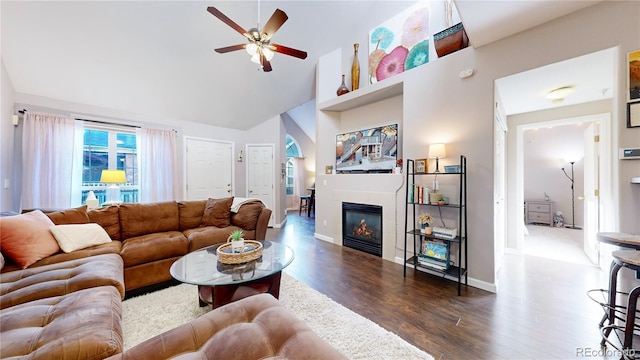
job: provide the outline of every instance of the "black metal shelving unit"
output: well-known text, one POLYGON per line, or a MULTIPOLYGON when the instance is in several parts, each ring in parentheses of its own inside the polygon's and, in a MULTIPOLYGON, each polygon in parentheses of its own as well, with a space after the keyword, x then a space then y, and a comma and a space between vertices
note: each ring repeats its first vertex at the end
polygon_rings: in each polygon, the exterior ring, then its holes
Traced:
POLYGON ((405 219, 404 266, 403 273, 406 278, 407 265, 413 266, 415 271, 419 269, 435 275, 440 275, 451 280, 457 281, 458 296, 460 296, 463 276, 465 285, 468 285, 467 252, 468 235, 467 230, 467 201, 466 156, 460 155, 459 172, 415 173, 414 168, 415 160, 411 159, 407 160, 406 174, 407 178, 405 200, 406 200, 405 219), (452 177, 458 177, 458 186, 459 192, 458 196, 459 204, 440 205, 410 201, 410 190, 416 182, 416 177, 437 177, 435 176, 452 177), (421 207, 434 207, 446 211, 457 211, 457 222, 458 232, 455 238, 449 239, 421 233, 420 229, 415 228, 417 212, 421 207), (446 243, 451 256, 455 257, 455 265, 451 265, 446 269, 441 270, 422 264, 418 257, 423 248, 423 241, 435 240, 446 243), (412 241, 413 255, 407 258, 407 242, 412 241))

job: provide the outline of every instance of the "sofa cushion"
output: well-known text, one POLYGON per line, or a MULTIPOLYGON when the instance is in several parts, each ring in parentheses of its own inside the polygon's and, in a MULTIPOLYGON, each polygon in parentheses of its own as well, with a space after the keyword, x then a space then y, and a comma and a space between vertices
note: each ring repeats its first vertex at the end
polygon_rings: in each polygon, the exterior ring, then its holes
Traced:
POLYGON ((26 303, 2 310, 0 314, 1 331, 0 336, 0 346, 3 358, 22 359, 63 359, 67 360, 86 359, 102 359, 121 352, 123 347, 121 316, 122 312, 120 294, 114 287, 105 286, 75 292, 67 295, 47 298, 26 303))
POLYGON ((260 201, 256 201, 252 202, 244 203, 239 209, 237 213, 232 213, 231 218, 231 224, 239 227, 245 230, 255 230, 258 218, 264 207, 264 204, 260 201))
MULTIPOLYGON (((36 262, 28 268, 32 268, 50 265, 73 260, 82 259, 94 256, 106 254, 114 254, 119 255, 121 248, 121 241, 112 241, 105 244, 97 245, 67 253, 61 251, 53 255, 44 258, 36 262)), ((13 271, 21 269, 17 264, 7 261, 4 268, 2 269, 2 273, 13 271)))
POLYGON ((211 226, 224 227, 229 226, 230 222, 231 210, 231 206, 233 201, 233 197, 226 198, 222 198, 218 199, 209 198, 205 207, 202 219, 201 226, 211 226))
POLYGON ((148 234, 173 231, 179 231, 179 216, 177 203, 174 201, 169 202, 160 202, 144 204, 136 203, 124 203, 119 206, 121 240, 148 234))
POLYGON ((63 224, 84 224, 89 222, 89 218, 87 214, 87 207, 88 206, 84 205, 76 208, 68 209, 46 213, 47 216, 52 220, 54 224, 58 225, 63 224))
POLYGON ((4 273, 0 275, 0 309, 48 297, 65 295, 79 290, 101 286, 114 286, 123 298, 125 293, 125 287, 123 273, 123 262, 120 256, 113 254, 102 255, 44 266, 4 273))
POLYGON ((88 210, 88 215, 90 222, 98 224, 105 229, 105 230, 113 240, 120 240, 120 225, 119 210, 118 206, 112 206, 96 209, 88 210))
POLYGON ((188 241, 186 237, 183 233, 176 231, 171 231, 167 232, 159 232, 130 238, 123 241, 120 255, 122 256, 125 267, 129 267, 154 261, 161 260, 184 255, 188 252, 188 241))
MULTIPOLYGON (((230 226, 222 228, 211 226, 202 227, 186 230, 182 233, 187 237, 189 244, 189 252, 209 246, 221 243, 226 242, 231 232, 235 230, 244 230, 235 226, 230 226)), ((244 234, 244 239, 252 239, 251 231, 244 234)))
POLYGON ((108 360, 123 359, 143 359, 152 354, 158 359, 288 359, 347 359, 326 341, 313 332, 310 327, 292 313, 270 294, 257 294, 228 304, 213 310, 183 325, 147 340, 120 354, 113 356, 108 360))
POLYGON ((51 231, 62 250, 67 253, 92 246, 111 242, 111 239, 104 229, 100 225, 93 223, 88 224, 76 224, 56 225, 50 228, 51 231))
POLYGON ((201 225, 202 219, 207 202, 207 200, 195 200, 191 201, 182 201, 178 202, 180 221, 179 220, 180 231, 184 231, 188 229, 192 229, 197 227, 201 225))
POLYGON ((20 267, 24 269, 41 259, 61 251, 57 242, 48 229, 55 224, 46 215, 39 210, 35 210, 24 214, 7 217, 0 217, 0 247, 3 254, 7 256, 20 267))

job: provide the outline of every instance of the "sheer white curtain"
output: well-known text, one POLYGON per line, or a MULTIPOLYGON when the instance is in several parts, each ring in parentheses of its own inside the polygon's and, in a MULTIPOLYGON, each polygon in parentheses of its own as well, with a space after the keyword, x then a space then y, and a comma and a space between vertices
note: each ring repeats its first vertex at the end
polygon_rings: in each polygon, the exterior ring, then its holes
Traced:
POLYGON ((306 180, 305 159, 300 157, 294 157, 293 160, 294 186, 293 185, 294 199, 299 205, 300 196, 308 193, 306 184, 306 180))
POLYGON ((177 200, 179 192, 177 178, 178 174, 177 163, 177 136, 175 132, 170 130, 146 129, 137 129, 138 148, 140 189, 140 202, 146 203, 151 202, 177 200))
POLYGON ((21 205, 23 209, 34 208, 65 208, 81 205, 82 157, 82 124, 73 119, 62 116, 43 113, 26 112, 24 116, 22 142, 22 190, 21 205))

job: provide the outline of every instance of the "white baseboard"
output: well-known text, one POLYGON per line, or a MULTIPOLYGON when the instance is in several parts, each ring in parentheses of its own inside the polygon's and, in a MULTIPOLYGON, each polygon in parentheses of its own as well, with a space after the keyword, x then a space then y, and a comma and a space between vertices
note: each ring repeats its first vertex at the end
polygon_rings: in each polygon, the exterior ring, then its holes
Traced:
POLYGON ((274 228, 283 228, 286 223, 287 219, 286 221, 286 216, 285 216, 283 221, 282 222, 278 224, 275 224, 271 227, 274 228))
POLYGON ((331 237, 316 233, 314 233, 314 237, 317 239, 331 243, 335 243, 333 238, 331 237))
MULTIPOLYGON (((495 283, 493 284, 470 277, 468 277, 468 285, 477 288, 493 293, 497 293, 497 287, 495 283)), ((402 265, 404 264, 404 259, 397 257, 395 257, 395 263, 402 265)), ((431 273, 427 269, 419 268, 418 267, 418 271, 422 271, 426 273, 431 273)), ((453 280, 457 280, 457 278, 450 277, 445 275, 446 278, 453 280)), ((411 268, 415 267, 412 265, 407 265, 407 267, 411 268)), ((433 274, 442 275, 434 272, 433 274)))

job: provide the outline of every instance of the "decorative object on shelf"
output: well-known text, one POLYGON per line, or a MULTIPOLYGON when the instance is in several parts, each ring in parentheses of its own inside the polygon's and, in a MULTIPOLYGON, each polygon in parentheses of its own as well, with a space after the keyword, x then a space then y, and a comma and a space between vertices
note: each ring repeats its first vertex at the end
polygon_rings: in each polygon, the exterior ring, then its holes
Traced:
POLYGON ((628 90, 628 101, 640 99, 640 50, 635 50, 627 54, 628 68, 627 67, 628 76, 628 82, 627 86, 628 90))
POLYGON ((445 144, 441 143, 437 143, 439 144, 431 144, 429 147, 429 158, 433 158, 436 159, 436 166, 435 173, 439 173, 439 159, 445 158, 446 156, 445 144))
POLYGON ((351 71, 351 77, 352 91, 358 90, 359 89, 360 77, 360 66, 358 56, 358 50, 359 44, 355 42, 354 47, 354 56, 351 71))
POLYGON ((468 37, 462 23, 461 22, 455 25, 435 34, 434 35, 434 41, 436 52, 439 58, 449 54, 467 47, 469 43, 468 37))
POLYGON ((429 61, 429 41, 430 37, 429 24, 429 3, 425 1, 420 1, 369 32, 369 54, 368 59, 369 83, 372 84, 426 63, 429 61))
POLYGON ((106 191, 106 202, 121 202, 120 187, 117 185, 126 183, 126 175, 124 170, 102 170, 100 182, 102 183, 111 184, 106 191))
POLYGON ((349 93, 349 90, 346 85, 345 80, 345 76, 343 73, 342 78, 342 82, 338 89, 337 90, 337 95, 340 96, 344 94, 349 93))
POLYGON ((444 166, 445 169, 445 173, 459 173, 460 171, 460 166, 458 165, 448 165, 444 166))
POLYGON ((571 193, 572 215, 572 225, 566 228, 577 229, 579 228, 575 226, 575 195, 574 184, 575 180, 574 173, 574 165, 576 161, 569 161, 571 165, 571 176, 569 176, 565 170, 565 167, 561 168, 566 177, 570 180, 571 184, 571 193))
POLYGON ((462 23, 453 24, 453 16, 454 12, 457 14, 453 0, 445 0, 445 14, 447 29, 434 34, 434 44, 438 58, 467 47, 469 42, 468 37, 462 23))
POLYGON ((436 193, 434 189, 434 192, 429 193, 429 203, 433 205, 438 205, 439 203, 442 199, 442 193, 437 192, 436 193))
POLYGON ((430 235, 432 232, 432 228, 430 225, 433 221, 433 217, 428 213, 423 213, 418 216, 418 222, 420 226, 420 232, 424 234, 430 235))
POLYGON ((415 162, 415 167, 414 172, 417 173, 425 173, 427 172, 428 160, 426 159, 416 159, 415 162))
POLYGON ((640 127, 640 101, 636 102, 630 103, 627 103, 627 128, 629 128, 640 127))

